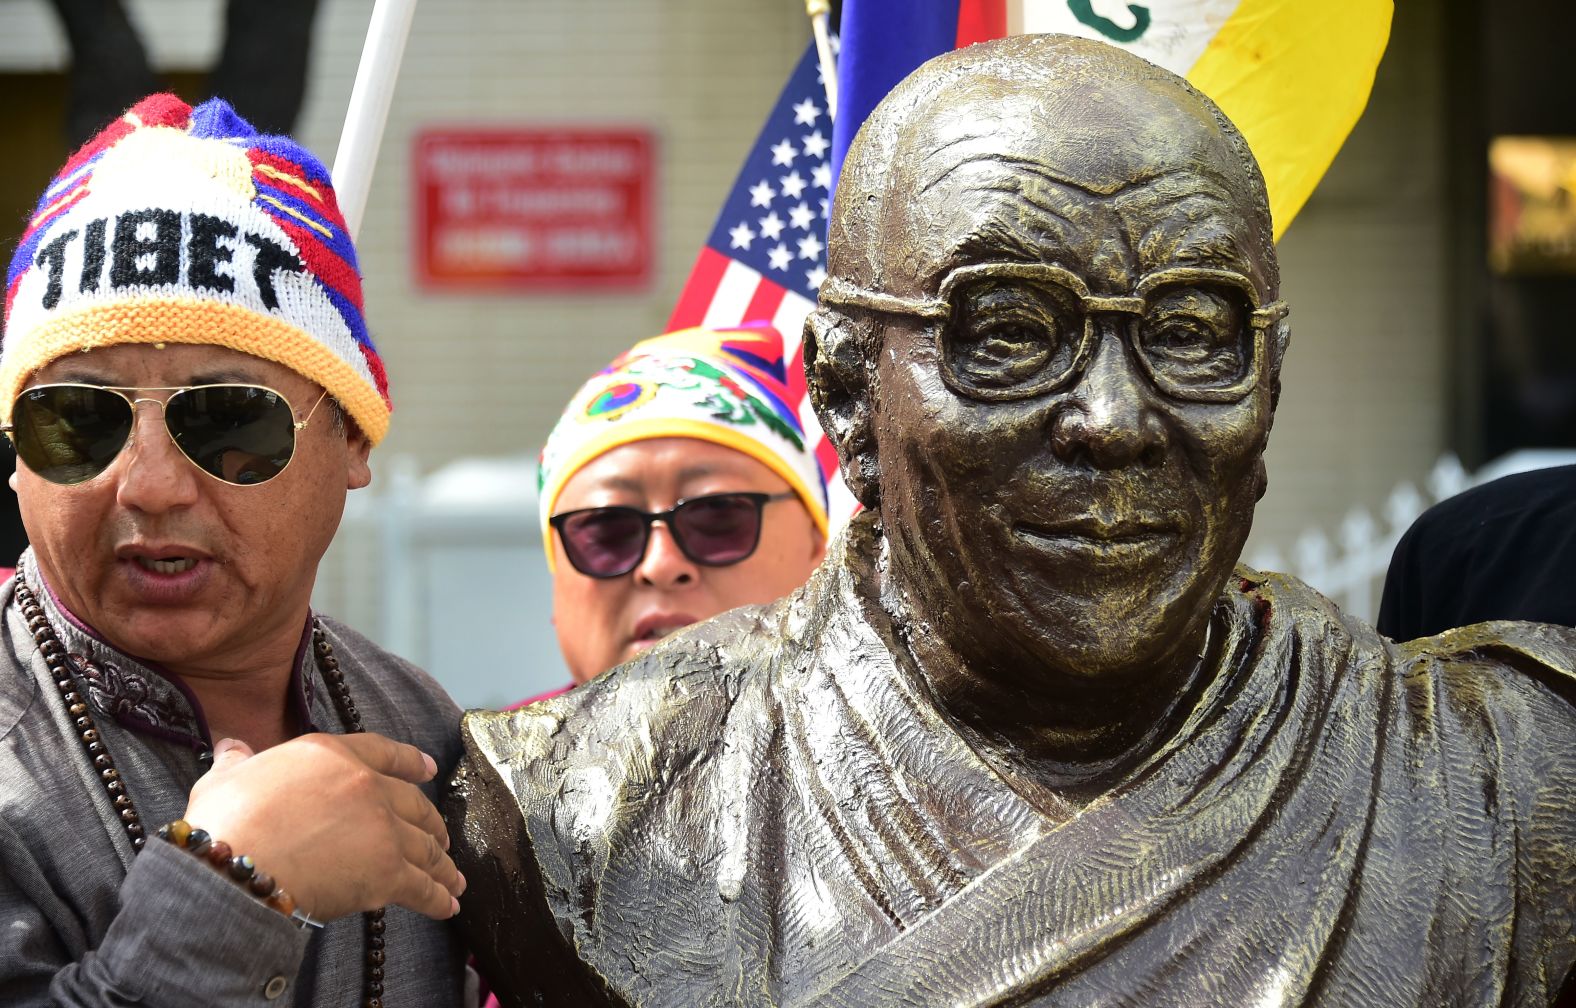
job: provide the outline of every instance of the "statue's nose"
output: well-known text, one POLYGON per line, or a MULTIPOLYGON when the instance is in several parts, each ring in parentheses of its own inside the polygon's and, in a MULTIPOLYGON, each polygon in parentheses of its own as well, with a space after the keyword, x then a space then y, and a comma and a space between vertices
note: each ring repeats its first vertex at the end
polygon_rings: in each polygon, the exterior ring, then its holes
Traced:
POLYGON ((1115 322, 1104 324, 1098 334, 1093 359, 1073 389, 1062 395, 1051 416, 1050 442, 1054 452, 1064 463, 1102 470, 1121 469, 1135 464, 1152 468, 1163 462, 1167 440, 1167 430, 1152 401, 1154 393, 1126 348, 1115 322))

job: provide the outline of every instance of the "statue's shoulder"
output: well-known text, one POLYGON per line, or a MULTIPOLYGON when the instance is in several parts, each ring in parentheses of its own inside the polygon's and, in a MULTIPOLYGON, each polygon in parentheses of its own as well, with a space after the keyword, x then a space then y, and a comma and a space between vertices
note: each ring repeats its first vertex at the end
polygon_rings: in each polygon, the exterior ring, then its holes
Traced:
MULTIPOLYGON (((1475 705, 1506 716, 1561 722, 1576 730, 1576 629, 1548 624, 1512 621, 1492 621, 1444 631, 1439 634, 1395 645, 1406 666, 1410 681, 1436 680, 1442 696, 1457 705, 1475 705)), ((1564 738, 1576 750, 1576 731, 1570 731, 1564 738)))
POLYGON ((815 572, 804 586, 772 604, 743 606, 680 630, 626 663, 569 692, 507 712, 473 711, 465 716, 461 735, 467 752, 497 766, 532 763, 540 772, 588 763, 646 763, 659 749, 681 754, 694 749, 714 750, 724 730, 737 734, 758 720, 735 718, 741 704, 753 711, 769 707, 782 677, 801 674, 830 627, 858 621, 847 564, 828 562, 815 572))
POLYGON ((1369 622, 1345 611, 1295 577, 1237 567, 1238 593, 1277 616, 1276 624, 1294 629, 1302 651, 1316 650, 1343 667, 1399 677, 1407 708, 1429 715, 1415 721, 1425 732, 1441 711, 1459 717, 1507 719, 1563 726, 1560 734, 1576 757, 1576 628, 1538 623, 1499 620, 1451 630, 1399 644, 1384 637, 1369 622))
POLYGON ((624 924, 638 925, 658 893, 668 915, 682 915, 689 893, 714 885, 728 822, 743 823, 751 816, 750 786, 765 765, 780 726, 779 675, 796 667, 809 639, 796 633, 795 596, 769 606, 741 608, 683 630, 582 687, 510 712, 470 712, 462 725, 463 756, 445 800, 456 862, 472 885, 462 920, 486 975, 503 989, 541 997, 541 1003, 586 1004, 622 1003, 603 990, 604 956, 622 956, 624 924))
POLYGON ((777 605, 744 607, 680 631, 626 663, 566 693, 511 711, 472 711, 465 714, 463 735, 468 749, 475 748, 495 763, 512 760, 553 761, 604 755, 653 742, 670 729, 684 728, 686 734, 714 729, 751 682, 769 674, 783 635, 774 632, 777 605))
POLYGON ((1500 621, 1483 623, 1392 646, 1403 660, 1402 706, 1413 723, 1412 737, 1424 743, 1405 750, 1413 759, 1431 760, 1428 787, 1455 810, 1454 822, 1480 825, 1468 831, 1459 848, 1465 850, 1485 835, 1514 839, 1508 857, 1514 857, 1519 928, 1535 936, 1540 928, 1569 937, 1576 922, 1576 890, 1570 885, 1570 857, 1576 842, 1576 629, 1546 624, 1500 621), (1491 822, 1493 834, 1483 834, 1491 822))

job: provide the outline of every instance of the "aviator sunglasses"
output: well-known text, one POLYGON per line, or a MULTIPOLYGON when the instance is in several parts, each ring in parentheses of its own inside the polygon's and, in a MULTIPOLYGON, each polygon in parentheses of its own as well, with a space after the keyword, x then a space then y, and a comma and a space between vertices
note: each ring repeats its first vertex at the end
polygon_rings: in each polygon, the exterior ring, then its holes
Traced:
POLYGON ((718 493, 681 500, 670 509, 654 513, 627 506, 594 507, 557 514, 548 520, 558 532, 571 565, 582 574, 595 579, 611 579, 630 573, 642 562, 647 550, 652 522, 664 521, 680 551, 693 562, 704 566, 721 567, 739 563, 752 555, 758 544, 765 504, 796 497, 792 490, 774 494, 759 492, 718 493))
POLYGON ((281 392, 260 385, 218 384, 178 387, 115 387, 80 384, 47 384, 24 390, 14 403, 11 424, 0 428, 11 440, 21 460, 44 480, 61 485, 75 485, 94 478, 110 466, 129 440, 137 407, 145 403, 159 404, 172 442, 198 469, 228 484, 247 486, 266 482, 285 470, 293 456, 298 431, 303 430, 328 392, 322 393, 305 418, 297 421, 292 406, 281 392), (141 395, 150 392, 170 392, 163 401, 141 395))

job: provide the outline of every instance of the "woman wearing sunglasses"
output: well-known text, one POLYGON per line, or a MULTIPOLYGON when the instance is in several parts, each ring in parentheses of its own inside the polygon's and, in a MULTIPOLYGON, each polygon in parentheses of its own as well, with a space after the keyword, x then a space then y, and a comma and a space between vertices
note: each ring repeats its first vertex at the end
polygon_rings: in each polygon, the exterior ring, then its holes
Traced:
POLYGON ((742 605, 772 601, 800 586, 823 556, 827 517, 824 479, 787 393, 782 337, 767 325, 728 330, 685 330, 641 342, 587 382, 573 397, 543 450, 540 470, 543 529, 554 586, 554 621, 563 655, 577 684, 631 658, 676 629, 742 605))

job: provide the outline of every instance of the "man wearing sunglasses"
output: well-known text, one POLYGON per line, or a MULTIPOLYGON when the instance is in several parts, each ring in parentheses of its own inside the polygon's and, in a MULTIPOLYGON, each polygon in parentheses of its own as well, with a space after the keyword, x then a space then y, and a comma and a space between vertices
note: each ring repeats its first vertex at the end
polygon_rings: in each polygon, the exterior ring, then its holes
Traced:
POLYGON ((782 338, 763 323, 729 330, 685 330, 641 342, 585 383, 570 401, 541 453, 540 498, 545 545, 554 579, 554 625, 574 681, 581 684, 636 655, 672 631, 742 605, 772 602, 802 585, 823 555, 827 520, 826 487, 812 447, 789 401, 782 338))
POLYGON ((390 406, 382 367, 364 325, 356 257, 323 165, 288 138, 260 136, 217 99, 194 109, 167 94, 143 100, 71 158, 44 194, 10 265, 0 366, 0 420, 20 459, 13 483, 32 545, 0 597, 0 999, 9 1005, 187 1004, 459 1004, 464 964, 446 923, 465 884, 444 852, 447 838, 431 801, 436 768, 454 759, 454 706, 430 678, 308 607, 317 566, 336 529, 347 492, 370 481, 369 452, 387 430, 390 406))
POLYGON ((1576 959, 1574 635, 1566 629, 1506 623, 1397 646, 1291 578, 1235 567, 1266 478, 1263 460, 1288 339, 1265 186, 1245 142, 1218 109, 1181 79, 1113 46, 1058 36, 1025 36, 969 47, 928 62, 881 103, 853 142, 835 195, 821 305, 807 326, 805 357, 816 407, 864 510, 802 591, 779 605, 697 626, 585 689, 517 714, 470 714, 452 811, 461 815, 455 857, 475 883, 464 912, 488 975, 521 1003, 858 1006, 1177 1005, 1549 1005, 1576 959))

